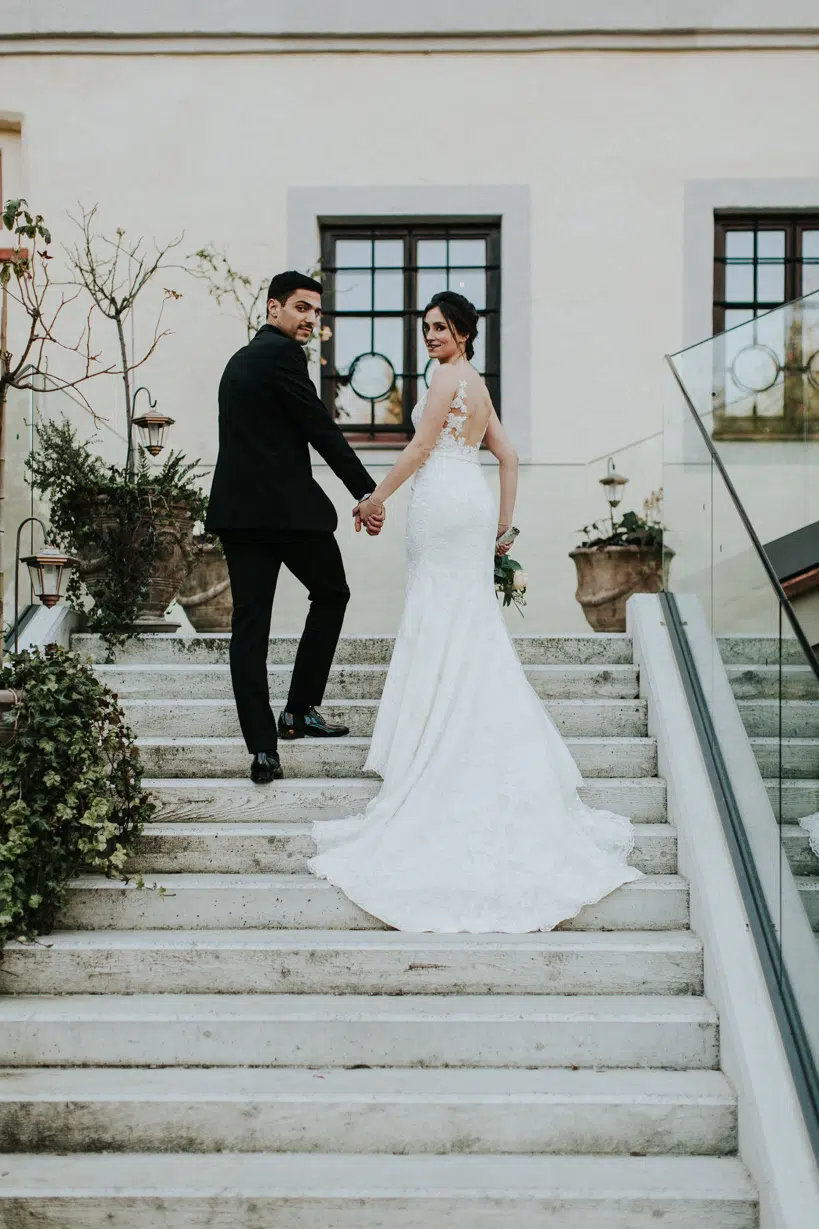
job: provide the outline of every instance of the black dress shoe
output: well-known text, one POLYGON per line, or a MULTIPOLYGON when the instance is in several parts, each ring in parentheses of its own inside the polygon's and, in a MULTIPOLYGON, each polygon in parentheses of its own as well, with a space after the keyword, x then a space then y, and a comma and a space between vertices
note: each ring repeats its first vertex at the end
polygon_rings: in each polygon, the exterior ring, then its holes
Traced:
POLYGON ((285 711, 280 714, 278 721, 279 738, 292 740, 306 736, 324 738, 343 737, 350 733, 348 727, 328 724, 314 707, 310 707, 306 714, 296 714, 285 711))
POLYGON ((274 752, 258 752, 253 757, 250 772, 251 780, 257 784, 266 784, 283 778, 283 773, 278 754, 274 752))

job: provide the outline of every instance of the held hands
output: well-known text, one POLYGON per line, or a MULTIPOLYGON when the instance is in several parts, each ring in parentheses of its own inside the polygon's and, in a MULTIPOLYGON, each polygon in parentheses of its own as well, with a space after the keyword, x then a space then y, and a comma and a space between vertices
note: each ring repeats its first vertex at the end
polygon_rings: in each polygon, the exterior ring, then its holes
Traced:
POLYGON ((376 502, 370 497, 357 504, 353 511, 356 533, 360 532, 363 524, 369 536, 378 536, 382 530, 386 517, 384 505, 376 502))

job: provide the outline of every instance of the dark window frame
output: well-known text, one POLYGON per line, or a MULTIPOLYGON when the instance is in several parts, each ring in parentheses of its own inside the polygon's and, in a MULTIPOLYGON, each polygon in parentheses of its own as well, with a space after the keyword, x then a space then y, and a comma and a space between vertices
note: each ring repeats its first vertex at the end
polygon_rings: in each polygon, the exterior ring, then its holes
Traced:
MULTIPOLYGON (((481 323, 485 330, 485 379, 495 407, 501 413, 501 219, 497 217, 412 217, 404 218, 320 218, 323 319, 333 333, 336 317, 400 318, 404 320, 403 370, 396 373, 402 382, 402 423, 344 422, 338 423, 352 442, 365 446, 402 445, 412 436, 411 411, 424 390, 423 372, 415 370, 417 322, 425 304, 417 303, 416 276, 418 270, 416 246, 419 239, 486 239, 486 308, 481 313, 481 323), (399 310, 335 310, 335 243, 337 239, 400 239, 404 241, 404 305, 399 310)), ((330 413, 334 414, 336 388, 346 378, 336 373, 334 341, 333 337, 322 344, 321 396, 330 413)))
MULTIPOLYGON (((714 212, 713 334, 718 335, 726 330, 726 310, 752 312, 755 318, 804 296, 803 277, 804 270, 802 237, 805 231, 819 231, 819 208, 798 210, 788 209, 729 210, 714 212), (729 263, 748 263, 751 258, 754 270, 754 298, 747 300, 726 300, 726 268, 729 263), (777 301, 758 298, 758 268, 766 264, 784 264, 784 296, 777 301), (753 257, 743 261, 726 258, 726 232, 743 230, 754 232, 753 257), (758 257, 757 232, 785 230, 784 260, 758 257)), ((715 440, 799 440, 819 437, 819 416, 815 399, 805 382, 801 353, 802 337, 801 328, 792 340, 794 353, 784 379, 782 413, 778 415, 734 414, 715 408, 712 433, 715 440)), ((715 398, 721 389, 725 373, 714 369, 715 398)))
POLYGON ((819 209, 794 211, 788 210, 721 211, 715 213, 714 225, 713 331, 715 335, 725 331, 725 310, 751 310, 757 312, 772 310, 784 303, 802 296, 802 232, 819 229, 819 209), (725 253, 725 232, 737 230, 752 231, 785 230, 784 298, 776 302, 756 299, 756 271, 758 264, 756 238, 754 242, 754 299, 746 301, 725 301, 725 270, 728 262, 725 253))

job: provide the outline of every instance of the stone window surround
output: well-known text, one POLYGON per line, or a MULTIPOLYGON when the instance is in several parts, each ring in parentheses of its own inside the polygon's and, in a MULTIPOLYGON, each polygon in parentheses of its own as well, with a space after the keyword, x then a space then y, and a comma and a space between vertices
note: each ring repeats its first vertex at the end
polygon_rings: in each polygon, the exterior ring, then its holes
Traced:
POLYGON ((290 187, 287 195, 287 259, 289 267, 306 270, 316 265, 319 254, 319 221, 346 222, 360 219, 439 218, 501 218, 501 373, 505 425, 523 462, 531 459, 531 338, 530 191, 527 185, 485 185, 479 186, 345 187, 290 187))

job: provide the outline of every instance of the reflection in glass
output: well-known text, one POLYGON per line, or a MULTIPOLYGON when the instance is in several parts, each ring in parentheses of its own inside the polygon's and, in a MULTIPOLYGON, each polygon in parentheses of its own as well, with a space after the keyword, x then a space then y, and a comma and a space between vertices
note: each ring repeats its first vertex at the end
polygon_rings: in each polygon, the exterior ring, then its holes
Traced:
POLYGON ((486 241, 482 239, 459 240, 453 239, 449 243, 449 258, 448 262, 450 266, 486 266, 486 241))
POLYGON ((337 272, 335 276, 335 310, 340 311, 369 311, 372 306, 371 294, 372 296, 371 275, 367 270, 359 272, 337 272))
POLYGON ((336 244, 336 252, 335 263, 338 268, 351 267, 370 267, 372 263, 372 242, 368 240, 338 240, 336 244))
POLYGON ((369 318, 337 317, 334 324, 335 366, 337 371, 342 374, 346 374, 351 363, 358 355, 371 351, 371 323, 369 318))
POLYGON ((479 322, 479 329, 478 334, 474 342, 474 357, 472 361, 476 369, 482 374, 484 374, 486 365, 485 352, 485 331, 486 323, 483 317, 479 322))
POLYGON ((486 276, 484 270, 451 269, 449 275, 449 289, 465 296, 479 310, 483 310, 486 305, 486 276))
POLYGON ((419 239, 417 245, 417 266, 447 266, 447 240, 435 240, 419 239))
POLYGON ((374 278, 375 284, 374 306, 377 311, 381 310, 402 311, 404 304, 404 280, 403 273, 399 270, 394 271, 377 271, 374 278))
POLYGON ((404 244, 402 240, 376 240, 374 244, 374 263, 376 267, 403 268, 404 262, 404 244))

